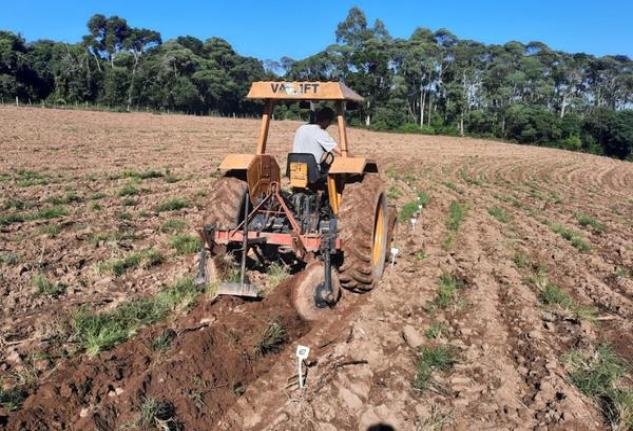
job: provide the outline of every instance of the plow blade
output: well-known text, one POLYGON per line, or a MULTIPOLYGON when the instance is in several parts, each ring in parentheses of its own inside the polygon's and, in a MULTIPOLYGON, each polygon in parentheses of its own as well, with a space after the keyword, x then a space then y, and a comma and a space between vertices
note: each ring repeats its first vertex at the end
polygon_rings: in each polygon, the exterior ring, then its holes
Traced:
POLYGON ((246 297, 255 298, 259 298, 259 291, 255 286, 250 284, 232 283, 222 283, 218 286, 217 295, 226 295, 246 297))

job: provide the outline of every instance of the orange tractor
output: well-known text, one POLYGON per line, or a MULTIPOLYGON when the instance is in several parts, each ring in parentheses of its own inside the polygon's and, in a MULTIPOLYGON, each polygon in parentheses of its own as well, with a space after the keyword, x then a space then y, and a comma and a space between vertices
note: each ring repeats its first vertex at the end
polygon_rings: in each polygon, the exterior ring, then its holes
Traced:
POLYGON ((247 258, 263 267, 280 260, 300 271, 292 287, 292 301, 301 317, 307 320, 316 320, 324 317, 340 298, 341 287, 358 292, 370 291, 383 275, 388 245, 395 220, 395 211, 388 206, 384 183, 379 175, 376 163, 363 157, 348 156, 348 141, 344 114, 347 102, 361 102, 363 98, 340 82, 254 82, 247 98, 264 100, 264 110, 255 154, 228 154, 220 165, 223 175, 214 185, 210 195, 210 207, 200 232, 206 247, 198 255, 198 283, 207 283, 216 278, 222 256, 232 255, 241 261, 240 282, 220 284, 219 293, 256 297, 259 291, 245 281, 247 258), (288 153, 286 168, 289 183, 283 189, 280 165, 272 155, 266 154, 266 145, 274 104, 278 101, 314 101, 329 102, 335 104, 341 157, 326 152, 323 160, 316 160, 311 153, 288 153))

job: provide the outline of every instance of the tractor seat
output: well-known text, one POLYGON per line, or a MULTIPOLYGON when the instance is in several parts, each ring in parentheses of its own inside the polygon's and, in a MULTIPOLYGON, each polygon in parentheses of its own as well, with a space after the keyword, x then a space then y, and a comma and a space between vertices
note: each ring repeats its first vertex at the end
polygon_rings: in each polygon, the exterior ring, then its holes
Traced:
POLYGON ((290 179, 291 187, 297 187, 304 188, 324 182, 327 177, 327 170, 321 170, 313 154, 309 153, 289 153, 287 160, 287 175, 290 179))

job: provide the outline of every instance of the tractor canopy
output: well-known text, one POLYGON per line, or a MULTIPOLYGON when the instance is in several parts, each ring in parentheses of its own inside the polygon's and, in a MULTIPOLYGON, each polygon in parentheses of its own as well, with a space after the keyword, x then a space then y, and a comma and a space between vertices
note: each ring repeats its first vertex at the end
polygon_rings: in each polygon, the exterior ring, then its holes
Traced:
POLYGON ((363 97, 356 93, 341 82, 287 82, 265 81, 253 82, 249 92, 246 97, 250 99, 302 100, 319 100, 342 101, 350 101, 359 102, 363 101, 363 97))

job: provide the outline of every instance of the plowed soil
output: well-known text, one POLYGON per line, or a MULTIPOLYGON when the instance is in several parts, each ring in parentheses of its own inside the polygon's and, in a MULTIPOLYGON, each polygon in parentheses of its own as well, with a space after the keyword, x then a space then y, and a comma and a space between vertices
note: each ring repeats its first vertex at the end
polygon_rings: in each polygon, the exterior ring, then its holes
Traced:
MULTIPOLYGON (((399 222, 392 245, 400 250, 393 265, 388 264, 381 284, 367 294, 344 293, 332 319, 315 325, 300 321, 289 302, 292 279, 282 283, 260 303, 202 294, 194 307, 175 312, 165 321, 143 328, 122 344, 93 356, 79 348, 71 321, 79 308, 101 314, 130 299, 150 297, 169 284, 192 273, 192 254, 179 254, 171 244, 175 233, 165 221, 182 220, 182 234, 194 234, 211 202, 206 201, 222 157, 229 152, 253 152, 259 121, 170 115, 106 113, 0 107, 0 388, 26 388, 26 397, 20 407, 0 406, 0 426, 10 430, 94 430, 155 429, 211 430, 467 429, 610 429, 597 401, 582 393, 570 380, 567 353, 608 344, 628 365, 633 362, 633 164, 590 155, 475 139, 378 133, 355 129, 348 131, 352 152, 378 161, 392 203, 402 209, 423 191, 430 198, 412 226, 408 219, 399 222), (414 387, 419 349, 445 345, 455 352, 456 364, 443 371, 434 371, 425 390, 414 387), (100 269, 105 261, 150 249, 161 252, 165 259, 150 267, 131 267, 119 275, 100 269), (286 330, 281 347, 264 352, 257 349, 264 329, 274 321, 286 330), (295 383, 297 344, 311 347, 306 389, 300 390, 295 383), (449 302, 440 306, 437 300, 440 279, 450 276, 459 286, 449 302), (544 304, 544 285, 557 286, 574 304, 544 304), (142 422, 147 399, 158 401, 168 411, 142 422), (176 338, 168 349, 152 350, 152 341, 169 329, 176 338), (33 281, 39 275, 65 288, 53 295, 33 281), (158 205, 175 197, 186 201, 184 208, 157 212, 158 205), (464 219, 457 225, 449 223, 458 206, 464 219), (144 180, 133 173, 160 172, 144 180), (59 212, 47 218, 45 214, 50 207, 59 212), (136 193, 121 192, 133 185, 136 193)), ((269 150, 283 165, 297 122, 276 121, 271 125, 269 150)))

